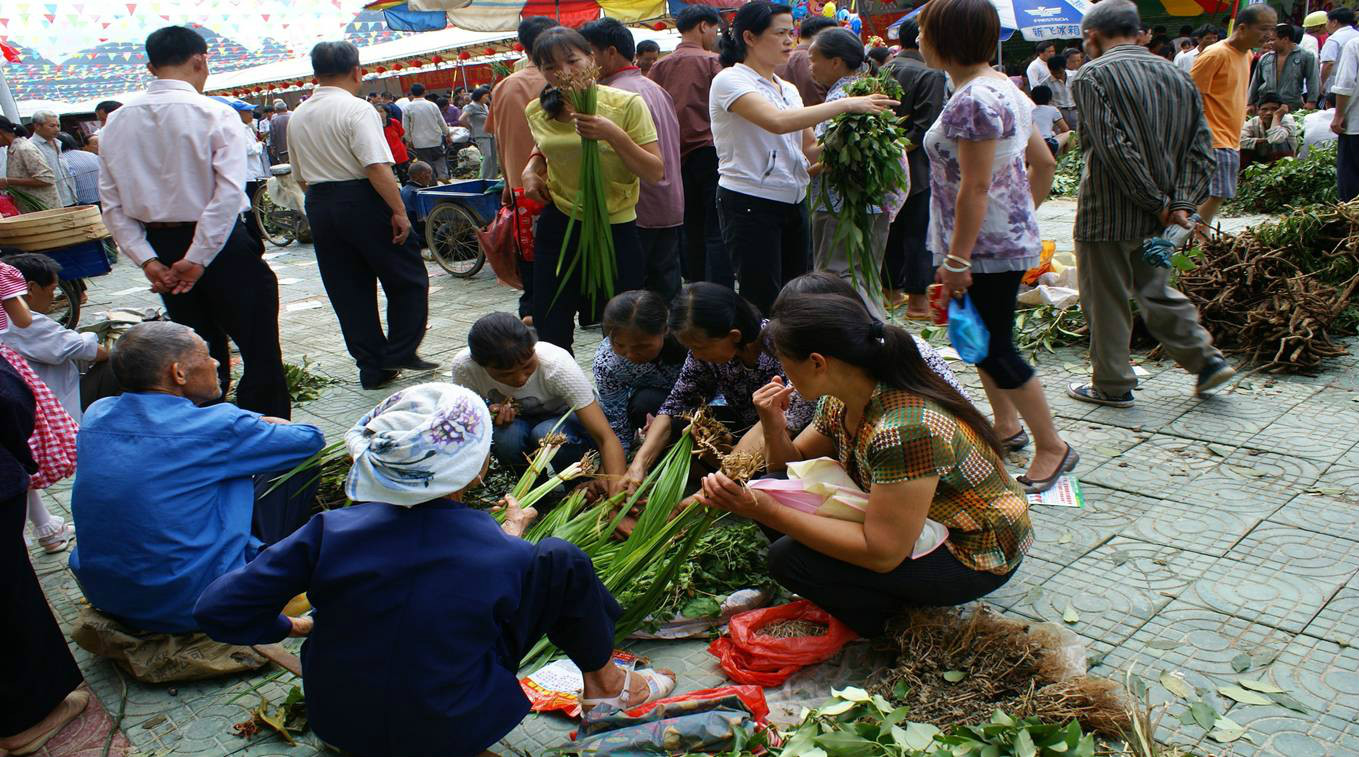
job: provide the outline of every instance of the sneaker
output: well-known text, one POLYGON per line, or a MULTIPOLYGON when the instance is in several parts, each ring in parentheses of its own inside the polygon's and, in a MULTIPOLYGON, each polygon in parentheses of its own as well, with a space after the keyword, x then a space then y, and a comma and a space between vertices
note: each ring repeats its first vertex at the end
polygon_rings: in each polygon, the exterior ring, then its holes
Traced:
POLYGON ((1237 371, 1221 357, 1212 357, 1199 372, 1194 395, 1201 398, 1211 396, 1215 390, 1233 378, 1237 371))
POLYGON ((1120 395, 1113 395, 1104 393, 1090 384, 1073 383, 1068 385, 1067 394, 1077 400, 1094 404, 1120 408, 1129 408, 1134 406, 1135 400, 1132 390, 1120 395))

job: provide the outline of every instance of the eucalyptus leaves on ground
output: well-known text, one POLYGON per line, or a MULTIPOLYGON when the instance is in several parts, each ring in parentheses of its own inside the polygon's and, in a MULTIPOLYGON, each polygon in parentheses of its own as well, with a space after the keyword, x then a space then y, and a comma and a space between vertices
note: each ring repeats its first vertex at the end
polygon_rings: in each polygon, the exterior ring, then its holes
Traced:
POLYGON ((895 707, 882 696, 869 694, 861 689, 850 687, 833 693, 832 701, 820 708, 807 713, 803 722, 785 741, 779 757, 902 757, 988 755, 998 757, 1095 757, 1095 735, 1084 733, 1076 721, 1061 725, 1041 723, 1035 719, 1017 719, 997 710, 989 722, 980 725, 955 727, 946 733, 931 724, 908 722, 908 707, 895 707))

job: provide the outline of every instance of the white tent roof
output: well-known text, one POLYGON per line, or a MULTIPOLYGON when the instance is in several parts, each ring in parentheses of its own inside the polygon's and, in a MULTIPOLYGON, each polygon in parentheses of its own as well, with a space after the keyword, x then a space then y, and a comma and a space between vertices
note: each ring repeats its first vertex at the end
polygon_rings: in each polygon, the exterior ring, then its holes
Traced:
MULTIPOLYGON (((504 32, 471 32, 459 29, 443 29, 409 36, 360 49, 360 64, 367 66, 476 45, 485 45, 514 38, 515 34, 504 32)), ((209 76, 205 90, 211 92, 286 80, 308 80, 313 76, 309 55, 304 55, 291 59, 209 76)))
MULTIPOLYGON (((447 29, 413 35, 386 43, 360 48, 360 63, 369 67, 386 62, 453 51, 463 47, 485 46, 513 39, 514 33, 498 32, 474 32, 458 29, 447 29)), ((312 73, 309 55, 239 70, 210 75, 204 90, 211 93, 282 81, 310 80, 312 73)), ((43 100, 20 100, 17 104, 20 113, 26 117, 39 110, 50 110, 59 114, 92 114, 97 103, 109 99, 124 102, 138 93, 133 92, 71 103, 43 100)), ((636 41, 655 40, 663 52, 673 51, 680 41, 680 35, 673 29, 658 31, 646 28, 629 27, 636 41)), ((430 65, 420 69, 408 69, 398 72, 390 71, 381 76, 370 74, 366 79, 384 78, 437 68, 430 65)), ((518 56, 516 55, 476 56, 465 63, 472 64, 518 56)), ((451 67, 464 62, 450 60, 437 67, 451 67)))
POLYGON ((97 103, 109 100, 124 102, 138 93, 126 93, 119 95, 103 96, 98 98, 71 103, 38 99, 26 100, 20 100, 16 103, 19 113, 26 118, 39 111, 46 110, 62 115, 92 114, 97 103))

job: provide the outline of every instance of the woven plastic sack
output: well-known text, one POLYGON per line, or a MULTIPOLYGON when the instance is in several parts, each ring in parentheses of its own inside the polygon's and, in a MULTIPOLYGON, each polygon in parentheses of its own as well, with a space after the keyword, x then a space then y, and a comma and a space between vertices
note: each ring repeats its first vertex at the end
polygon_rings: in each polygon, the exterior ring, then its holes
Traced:
POLYGON ((949 305, 948 332, 951 344, 964 362, 974 365, 982 361, 987 357, 989 349, 989 332, 968 295, 964 295, 961 299, 951 299, 949 305))
POLYGON ((801 600, 788 604, 741 613, 731 618, 727 635, 718 638, 709 645, 708 652, 718 658, 721 667, 729 679, 737 683, 765 686, 777 686, 803 667, 823 662, 836 654, 848 642, 858 638, 853 630, 807 600, 801 600), (826 634, 819 636, 783 638, 761 635, 759 631, 770 624, 791 619, 827 625, 826 634))

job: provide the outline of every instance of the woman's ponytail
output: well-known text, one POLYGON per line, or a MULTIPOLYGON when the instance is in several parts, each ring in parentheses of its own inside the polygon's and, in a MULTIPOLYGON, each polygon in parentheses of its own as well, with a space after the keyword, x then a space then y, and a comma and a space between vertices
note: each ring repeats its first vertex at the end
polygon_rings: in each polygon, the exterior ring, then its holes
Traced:
POLYGON ((550 84, 546 84, 540 94, 539 99, 540 104, 547 115, 553 119, 559 118, 565 109, 566 103, 565 97, 560 89, 550 84))
POLYGON ((733 25, 729 25, 720 32, 718 41, 719 51, 719 61, 725 69, 745 60, 746 54, 744 42, 735 35, 733 25))

